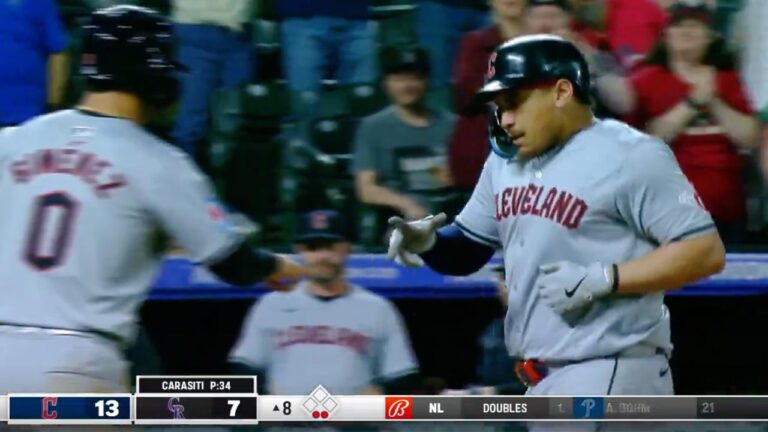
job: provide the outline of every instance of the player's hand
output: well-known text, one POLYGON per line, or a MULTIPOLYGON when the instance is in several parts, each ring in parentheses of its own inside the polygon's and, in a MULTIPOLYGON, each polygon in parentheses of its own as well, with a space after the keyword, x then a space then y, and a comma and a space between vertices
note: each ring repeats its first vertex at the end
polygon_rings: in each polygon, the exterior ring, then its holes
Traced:
POLYGON ((277 267, 275 271, 264 280, 265 285, 276 291, 289 291, 298 283, 300 279, 308 275, 308 271, 305 267, 286 256, 282 255, 277 255, 277 267))
POLYGON ((413 267, 420 267, 424 265, 423 259, 417 255, 424 252, 432 248, 436 240, 436 231, 446 223, 447 217, 445 213, 441 213, 435 216, 430 216, 416 221, 406 222, 403 218, 395 216, 389 219, 388 223, 393 229, 389 239, 388 259, 393 260, 402 265, 413 267))
POLYGON ((604 264, 597 262, 586 267, 567 261, 562 261, 540 266, 540 272, 535 284, 543 301, 559 314, 563 314, 584 307, 597 299, 611 293, 613 285, 610 275, 604 264))

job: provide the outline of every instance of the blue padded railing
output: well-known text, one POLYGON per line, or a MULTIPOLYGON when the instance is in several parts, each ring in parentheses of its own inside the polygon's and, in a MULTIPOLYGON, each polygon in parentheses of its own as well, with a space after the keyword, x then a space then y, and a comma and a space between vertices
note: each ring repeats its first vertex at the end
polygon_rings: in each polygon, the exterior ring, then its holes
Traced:
MULTIPOLYGON (((467 277, 453 277, 441 275, 425 268, 407 268, 388 261, 384 255, 359 254, 350 256, 346 273, 351 281, 389 298, 415 298, 432 299, 455 298, 479 298, 495 296, 493 265, 499 264, 501 257, 495 257, 482 271, 467 277)), ((184 258, 167 258, 164 262, 161 271, 155 281, 150 296, 154 300, 215 299, 258 298, 268 290, 260 285, 248 288, 233 287, 218 280, 205 268, 195 266, 184 258)), ((669 292, 668 295, 707 296, 736 296, 768 294, 768 254, 728 254, 726 268, 722 273, 677 291, 669 292)))

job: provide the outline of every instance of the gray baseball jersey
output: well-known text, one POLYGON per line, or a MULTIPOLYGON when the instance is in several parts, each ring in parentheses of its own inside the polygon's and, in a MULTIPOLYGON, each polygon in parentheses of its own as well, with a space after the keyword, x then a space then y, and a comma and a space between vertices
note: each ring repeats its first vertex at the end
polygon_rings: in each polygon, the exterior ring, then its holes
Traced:
POLYGON ((671 351, 669 313, 663 302, 663 293, 599 299, 578 316, 563 317, 541 302, 533 286, 542 264, 565 260, 584 265, 595 262, 620 263, 646 254, 661 244, 704 234, 715 229, 712 220, 666 144, 617 121, 603 120, 578 133, 568 143, 527 161, 505 160, 491 153, 471 198, 455 222, 468 237, 490 246, 503 248, 509 294, 509 305, 505 323, 507 345, 513 356, 546 360, 578 360, 613 355, 640 343, 671 351))
POLYGON ((269 391, 274 394, 308 394, 320 383, 333 394, 358 394, 379 379, 395 378, 415 370, 418 366, 411 349, 409 338, 398 311, 389 301, 358 286, 350 285, 347 294, 331 299, 322 299, 309 293, 306 283, 300 283, 293 291, 286 293, 275 292, 266 295, 251 310, 245 321, 240 337, 230 355, 230 360, 267 370, 269 391))
POLYGON ((225 213, 217 203, 207 181, 186 155, 128 120, 68 110, 37 118, 17 128, 4 131, 0 139, 0 198, 5 212, 0 221, 0 236, 3 240, 0 258, 0 323, 106 332, 124 339, 133 338, 137 310, 145 298, 161 260, 156 243, 158 229, 168 233, 194 261, 204 263, 222 256, 239 242, 237 234, 230 230, 225 213))

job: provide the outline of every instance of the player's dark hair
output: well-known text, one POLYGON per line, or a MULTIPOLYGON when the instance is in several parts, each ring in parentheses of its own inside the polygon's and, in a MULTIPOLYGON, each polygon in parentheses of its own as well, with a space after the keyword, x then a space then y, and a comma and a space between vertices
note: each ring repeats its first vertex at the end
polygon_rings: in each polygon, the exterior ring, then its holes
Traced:
POLYGON ((85 87, 86 91, 96 93, 118 91, 123 92, 134 93, 125 87, 114 81, 95 80, 85 79, 85 87))

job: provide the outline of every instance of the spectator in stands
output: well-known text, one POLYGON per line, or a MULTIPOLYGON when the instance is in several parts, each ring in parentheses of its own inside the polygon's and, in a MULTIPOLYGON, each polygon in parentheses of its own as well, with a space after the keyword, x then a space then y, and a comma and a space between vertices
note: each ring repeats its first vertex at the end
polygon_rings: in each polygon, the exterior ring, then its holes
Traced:
POLYGON ((369 23, 371 0, 276 0, 277 13, 282 20, 281 26, 283 70, 291 93, 291 102, 293 113, 296 118, 295 138, 305 142, 310 140, 312 125, 319 115, 322 80, 333 77, 341 85, 373 83, 378 79, 377 49, 374 30, 369 23))
MULTIPOLYGON (((490 25, 490 16, 488 10, 489 0, 419 0, 418 4, 417 31, 420 46, 428 51, 432 73, 430 80, 432 85, 439 86, 450 83, 459 45, 463 34, 490 25)), ((519 4, 525 0, 492 0, 497 3, 519 4)))
POLYGON ((570 6, 573 14, 582 24, 594 30, 602 31, 605 30, 607 6, 606 4, 608 0, 568 0, 570 6))
POLYGON ((172 137, 177 145, 194 157, 203 167, 207 166, 208 159, 205 155, 209 121, 209 106, 215 89, 236 87, 249 81, 253 74, 254 63, 249 24, 253 12, 254 2, 250 0, 173 0, 172 14, 178 38, 178 57, 180 62, 189 68, 189 72, 181 75, 182 91, 172 137))
POLYGON ((0 0, 0 60, 0 100, 0 127, 16 125, 59 106, 63 100, 68 70, 68 60, 66 51, 69 40, 59 16, 55 0, 0 0))
POLYGON ((632 67, 647 54, 663 33, 667 19, 666 9, 673 5, 676 0, 608 0, 607 23, 606 31, 611 46, 625 68, 628 69, 632 67))
POLYGON ((643 67, 634 72, 630 78, 629 106, 632 110, 631 120, 639 127, 669 143, 673 150, 683 171, 694 185, 704 206, 710 211, 725 240, 740 241, 746 220, 746 200, 742 172, 744 166, 742 155, 758 146, 758 125, 734 65, 734 58, 725 48, 725 43, 710 30, 711 11, 705 5, 691 6, 680 3, 671 9, 671 20, 665 32, 665 39, 652 52, 643 67))
POLYGON ((557 35, 569 40, 580 50, 589 64, 592 81, 592 87, 591 92, 595 105, 594 109, 598 117, 606 117, 615 115, 609 108, 614 105, 618 87, 622 87, 625 81, 622 68, 615 56, 611 51, 606 36, 586 26, 575 16, 569 2, 565 0, 529 0, 528 6, 526 10, 526 27, 530 33, 547 33, 557 35))
POLYGON ((383 83, 392 105, 364 119, 357 129, 353 165, 357 195, 363 203, 393 211, 409 219, 419 219, 436 210, 432 199, 450 185, 446 156, 447 144, 455 123, 454 115, 446 111, 429 109, 425 102, 425 97, 430 68, 426 52, 421 49, 402 49, 390 48, 383 53, 383 60, 385 65, 383 83))
POLYGON ((321 88, 322 79, 326 77, 326 72, 330 69, 335 73, 334 77, 342 84, 365 83, 375 82, 377 75, 375 35, 369 22, 370 0, 277 0, 277 11, 282 20, 281 28, 283 51, 283 66, 290 89, 296 92, 318 93, 321 88))
POLYGON ((493 26, 467 33, 462 39, 454 71, 455 91, 455 107, 459 116, 449 146, 449 162, 451 175, 455 188, 469 192, 473 189, 490 149, 488 142, 488 121, 486 108, 471 103, 475 92, 483 85, 488 59, 493 50, 504 41, 525 33, 523 16, 526 0, 505 1, 501 0, 491 0, 493 26))
POLYGON ((261 394, 302 395, 310 393, 321 384, 332 394, 340 395, 361 394, 413 394, 420 384, 418 368, 403 321, 395 306, 387 300, 346 280, 344 273, 351 246, 348 240, 347 224, 339 213, 327 210, 316 210, 302 217, 294 240, 296 251, 310 271, 309 278, 290 292, 265 295, 248 314, 239 339, 230 356, 233 373, 258 375, 261 394))
MULTIPOLYGON (((504 319, 503 314, 491 322, 482 334, 479 341, 482 350, 477 370, 477 384, 461 390, 446 390, 442 394, 451 395, 523 395, 527 389, 517 377, 515 371, 516 359, 510 356, 505 342, 504 329, 504 319)), ((494 267, 493 270, 496 275, 496 289, 502 312, 507 309, 508 289, 506 284, 505 269, 503 264, 494 267)))
POLYGON ((768 124, 768 82, 766 78, 768 74, 768 38, 768 2, 761 0, 746 0, 745 6, 734 18, 733 47, 739 50, 740 58, 740 67, 741 77, 747 90, 754 109, 759 113, 762 123, 768 124))

